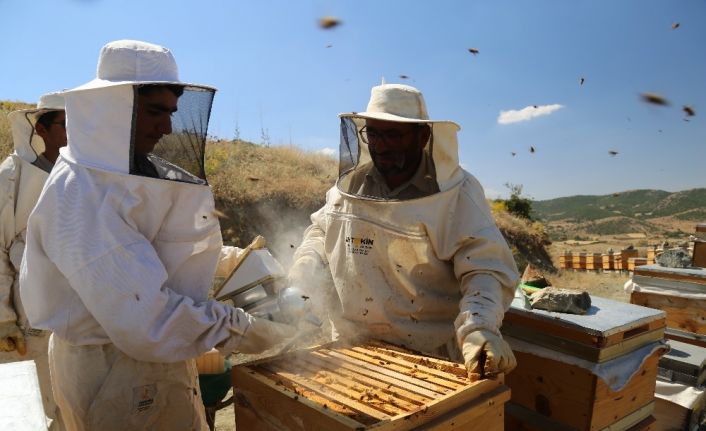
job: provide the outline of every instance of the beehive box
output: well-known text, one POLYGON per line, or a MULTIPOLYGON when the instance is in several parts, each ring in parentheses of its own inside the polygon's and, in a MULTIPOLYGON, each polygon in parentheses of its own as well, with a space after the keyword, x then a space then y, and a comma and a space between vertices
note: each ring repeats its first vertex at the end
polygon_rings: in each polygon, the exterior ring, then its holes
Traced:
POLYGON ((396 431, 424 429, 441 431, 477 429, 499 431, 503 430, 504 404, 510 397, 510 390, 502 384, 502 379, 490 380, 486 379, 471 383, 462 365, 421 355, 381 342, 369 342, 358 346, 332 344, 234 368, 233 379, 236 400, 235 404, 236 428, 251 431, 298 430, 362 430, 396 431))
POLYGON ((586 270, 598 270, 602 269, 602 257, 600 253, 588 253, 586 257, 586 270))
POLYGON ((593 362, 602 362, 612 359, 650 343, 664 338, 665 322, 665 312, 658 310, 634 305, 599 297, 592 297, 592 306, 584 316, 533 309, 527 310, 514 305, 506 312, 501 330, 504 334, 593 362))
POLYGON ((706 266, 706 241, 696 240, 693 247, 692 265, 696 267, 705 268, 706 266))
POLYGON ((699 431, 704 421, 704 394, 703 389, 680 387, 674 384, 658 382, 655 394, 655 407, 653 415, 656 419, 656 423, 654 426, 654 431, 699 431), (678 397, 673 395, 678 392, 678 397))
POLYGON ((572 268, 575 270, 585 270, 586 268, 586 253, 574 253, 572 257, 572 268))
MULTIPOLYGON (((623 389, 614 393, 605 382, 586 369, 557 360, 522 351, 515 351, 518 367, 507 376, 506 383, 512 390, 512 398, 506 411, 506 430, 529 431, 554 429, 588 431, 605 430, 649 429, 650 416, 654 407, 654 393, 657 377, 657 362, 661 352, 657 350, 650 356, 623 389)), ((507 336, 596 363, 601 363, 632 352, 648 344, 664 339, 665 315, 662 311, 592 296, 592 305, 585 315, 576 315, 521 308, 514 304, 506 314, 501 331, 507 336)))
POLYGON ((628 271, 633 272, 634 272, 636 267, 640 266, 647 265, 647 260, 646 258, 638 257, 632 257, 628 259, 628 271))
POLYGON ((614 255, 611 253, 604 253, 606 254, 602 254, 602 269, 605 271, 610 271, 615 270, 615 266, 614 255))
POLYGON ((507 375, 506 383, 512 390, 512 401, 508 405, 506 427, 507 431, 531 429, 554 429, 587 431, 606 430, 626 430, 648 418, 653 412, 659 352, 654 352, 646 361, 624 388, 614 393, 605 382, 586 369, 573 365, 523 352, 514 352, 519 366, 507 375), (536 426, 540 424, 554 424, 563 426, 554 428, 536 426), (534 424, 535 428, 526 426, 534 424))
POLYGON ((572 266, 572 256, 571 252, 565 252, 559 256, 559 268, 562 269, 570 269, 572 266))
MULTIPOLYGON (((706 269, 700 268, 668 268, 657 265, 648 265, 636 267, 632 280, 639 285, 650 286, 653 291, 632 291, 630 301, 631 303, 664 311, 666 315, 666 327, 689 334, 700 335, 706 335, 706 299, 702 299, 679 296, 673 292, 696 293, 703 293, 706 289, 706 269)), ((672 338, 669 331, 668 336, 672 338)))
POLYGON ((695 387, 702 386, 706 379, 706 348, 699 346, 674 340, 669 340, 670 350, 659 361, 659 365, 658 374, 661 380, 674 383, 679 383, 695 387))

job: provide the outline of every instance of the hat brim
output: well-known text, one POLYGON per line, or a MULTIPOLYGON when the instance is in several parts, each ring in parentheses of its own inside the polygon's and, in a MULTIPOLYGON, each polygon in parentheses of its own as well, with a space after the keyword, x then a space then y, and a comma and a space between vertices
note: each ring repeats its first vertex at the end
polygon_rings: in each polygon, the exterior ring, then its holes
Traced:
POLYGON ((129 86, 142 85, 173 85, 210 91, 214 91, 218 90, 214 87, 206 85, 174 81, 111 81, 97 78, 75 88, 65 90, 61 93, 65 94, 82 91, 93 90, 102 88, 106 88, 118 86, 124 86, 131 85, 129 86))
POLYGON ((448 120, 430 120, 409 118, 387 113, 379 112, 350 112, 348 113, 343 113, 339 114, 339 118, 367 119, 405 123, 414 123, 431 124, 440 123, 454 125, 458 130, 461 127, 455 122, 448 120))

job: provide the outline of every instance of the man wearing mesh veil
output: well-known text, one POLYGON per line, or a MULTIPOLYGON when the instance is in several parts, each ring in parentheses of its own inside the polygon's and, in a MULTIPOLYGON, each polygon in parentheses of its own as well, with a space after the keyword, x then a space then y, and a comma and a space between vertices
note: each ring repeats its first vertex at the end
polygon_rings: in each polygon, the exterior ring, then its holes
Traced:
POLYGON ((13 111, 7 116, 11 126, 15 151, 0 165, 0 363, 33 360, 36 365, 45 415, 51 420, 49 430, 62 430, 61 420, 52 393, 47 353, 49 333, 32 328, 29 324, 19 294, 19 273, 25 246, 27 221, 61 148, 66 145, 64 98, 53 92, 41 96, 36 108, 13 111))
POLYGON ((211 189, 206 182, 203 167, 203 153, 214 88, 180 82, 175 61, 169 49, 143 42, 124 40, 105 44, 100 54, 96 79, 65 92, 68 144, 63 150, 28 221, 26 253, 21 270, 20 294, 32 326, 53 331, 49 346, 49 359, 55 396, 68 430, 207 430, 193 358, 216 347, 223 353, 258 353, 293 335, 293 327, 255 318, 240 310, 207 298, 215 270, 227 272, 237 249, 223 247, 211 189))
POLYGON ((511 253, 492 217, 481 186, 475 178, 459 166, 456 135, 459 128, 454 122, 429 120, 422 93, 407 85, 385 84, 373 88, 366 112, 341 114, 341 140, 339 178, 336 185, 328 191, 325 206, 311 216, 312 223, 305 233, 289 275, 290 283, 315 298, 328 286, 312 285, 312 275, 318 271, 330 271, 342 314, 333 322, 341 335, 364 335, 402 345, 420 351, 464 361, 471 376, 510 371, 515 365, 514 355, 499 332, 504 313, 509 306, 518 280, 518 273, 511 253))

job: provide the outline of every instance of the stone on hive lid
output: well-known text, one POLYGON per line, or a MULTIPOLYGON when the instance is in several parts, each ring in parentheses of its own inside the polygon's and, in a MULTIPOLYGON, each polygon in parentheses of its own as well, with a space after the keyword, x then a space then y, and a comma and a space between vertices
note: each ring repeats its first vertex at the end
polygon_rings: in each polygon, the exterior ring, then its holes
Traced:
POLYGON ((585 291, 548 287, 533 294, 530 298, 530 302, 533 308, 557 312, 575 314, 585 314, 591 305, 591 299, 589 294, 585 291))

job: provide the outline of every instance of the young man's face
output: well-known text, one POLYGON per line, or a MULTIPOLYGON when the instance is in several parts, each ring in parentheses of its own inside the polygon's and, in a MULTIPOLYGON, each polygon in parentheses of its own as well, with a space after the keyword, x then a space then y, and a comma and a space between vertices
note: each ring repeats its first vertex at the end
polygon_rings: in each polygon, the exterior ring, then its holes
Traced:
POLYGON ((54 154, 58 153, 58 149, 67 145, 66 126, 66 118, 65 111, 61 110, 62 111, 57 111, 51 123, 49 123, 47 127, 40 123, 35 124, 35 129, 38 135, 44 140, 46 153, 54 154))
POLYGON ((137 109, 135 131, 135 153, 141 155, 145 155, 151 152, 162 136, 170 134, 172 131, 171 115, 177 111, 178 97, 166 87, 159 87, 143 95, 138 95, 137 102, 137 109))
POLYGON ((411 178, 418 167, 422 152, 429 137, 429 129, 415 124, 392 122, 372 119, 366 121, 365 134, 368 142, 370 155, 376 168, 384 177, 397 176, 402 176, 404 180, 411 178))

